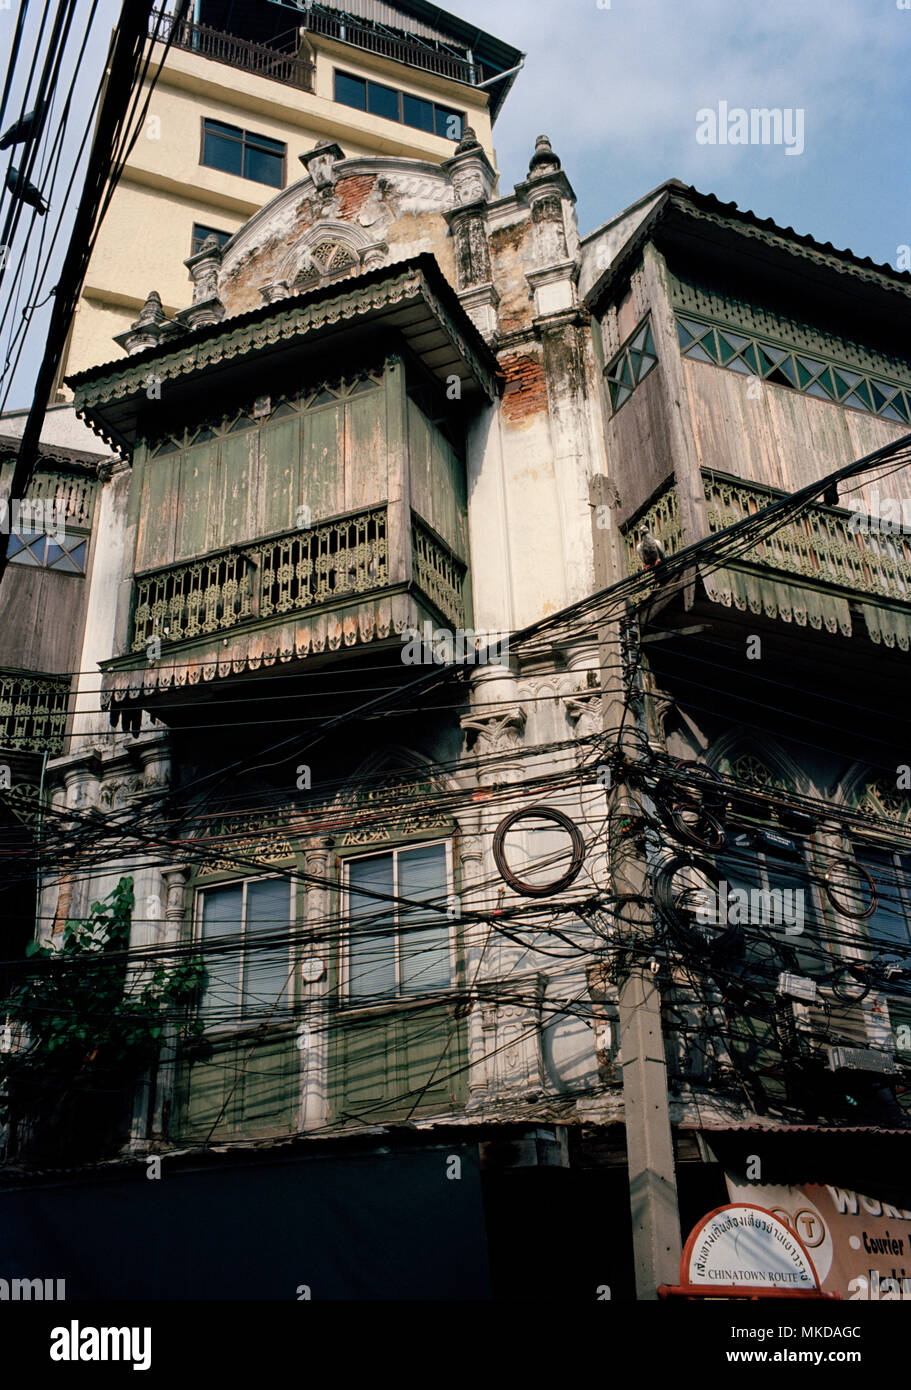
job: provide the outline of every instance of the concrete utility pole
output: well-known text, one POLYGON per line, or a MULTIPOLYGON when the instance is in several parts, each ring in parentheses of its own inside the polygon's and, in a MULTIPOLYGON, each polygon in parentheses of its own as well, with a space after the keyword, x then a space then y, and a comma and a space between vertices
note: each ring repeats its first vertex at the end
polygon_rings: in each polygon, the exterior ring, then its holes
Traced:
MULTIPOLYGON (((643 833, 641 792, 615 775, 608 793, 611 816, 610 868, 613 892, 630 896, 621 907, 617 933, 620 945, 619 1000, 620 1045, 637 1299, 656 1300, 659 1284, 677 1284, 682 1249, 659 986, 643 955, 655 933, 643 833), (635 942, 637 949, 625 958, 622 947, 635 942)), ((619 744, 617 762, 638 760, 636 692, 628 687, 627 666, 629 647, 617 622, 604 625, 600 635, 604 728, 609 741, 619 744)), ((596 584, 605 588, 619 579, 618 532, 595 528, 596 584)), ((593 515, 601 497, 593 492, 593 515)))

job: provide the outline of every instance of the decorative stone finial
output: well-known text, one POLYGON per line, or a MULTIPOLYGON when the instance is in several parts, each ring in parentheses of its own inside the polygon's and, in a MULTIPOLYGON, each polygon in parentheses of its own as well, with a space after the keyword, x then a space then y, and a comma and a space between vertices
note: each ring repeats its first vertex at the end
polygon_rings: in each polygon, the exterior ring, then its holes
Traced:
POLYGON ((166 317, 158 291, 153 290, 149 293, 137 319, 130 327, 137 328, 150 324, 162 323, 166 317))
POLYGON ((535 151, 530 161, 528 175, 529 179, 541 177, 561 171, 561 162, 554 152, 549 139, 546 135, 539 135, 535 143, 535 151))
POLYGON ((153 290, 148 295, 137 318, 131 325, 127 332, 115 336, 114 341, 120 344, 128 354, 132 355, 150 347, 156 346, 162 337, 173 331, 174 325, 168 320, 163 308, 159 294, 153 290))
POLYGON ((474 129, 467 125, 463 129, 462 136, 456 147, 456 154, 463 153, 471 149, 480 148, 480 143, 477 139, 474 129))
POLYGON ((335 164, 346 157, 338 143, 324 139, 317 142, 312 149, 299 156, 300 161, 304 166, 310 176, 315 187, 320 190, 331 188, 335 182, 335 164))
POLYGON ((218 296, 218 275, 222 259, 222 248, 214 234, 205 239, 199 251, 184 261, 193 282, 193 301, 191 307, 180 311, 176 317, 183 326, 191 329, 210 325, 219 322, 224 316, 225 308, 218 296))

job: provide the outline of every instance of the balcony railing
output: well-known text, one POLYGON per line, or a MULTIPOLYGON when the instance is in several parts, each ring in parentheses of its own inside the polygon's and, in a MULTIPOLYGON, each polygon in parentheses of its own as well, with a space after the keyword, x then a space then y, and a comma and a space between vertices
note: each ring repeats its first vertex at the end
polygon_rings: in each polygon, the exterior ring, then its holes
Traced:
POLYGON ((415 584, 456 629, 463 627, 465 610, 463 590, 466 567, 430 531, 417 516, 412 517, 413 574, 415 584))
POLYGON ((313 64, 297 55, 297 51, 286 51, 229 34, 213 28, 186 20, 177 22, 172 15, 153 10, 149 22, 149 37, 165 42, 171 35, 171 42, 175 47, 196 53, 203 57, 277 81, 309 92, 313 90, 313 64))
POLYGON ((53 756, 62 752, 70 686, 70 677, 36 676, 0 671, 0 749, 47 753, 53 756))
MULTIPOLYGON (((816 504, 805 511, 799 518, 779 525, 771 535, 743 553, 740 563, 800 576, 815 583, 881 598, 911 602, 911 535, 859 527, 852 513, 816 504)), ((702 476, 711 535, 762 510, 786 494, 753 483, 707 473, 702 476)), ((625 528, 630 572, 643 568, 636 549, 641 532, 647 531, 659 540, 667 556, 682 548, 683 538, 675 486, 669 485, 625 528)))
POLYGON ((381 507, 303 529, 296 529, 245 547, 238 547, 136 576, 131 645, 131 650, 140 651, 154 638, 175 642, 213 635, 252 620, 262 620, 331 604, 350 597, 386 587, 388 583, 386 509, 381 507))
MULTIPOLYGON (((743 554, 744 561, 848 590, 906 602, 911 600, 911 535, 859 530, 855 516, 832 507, 813 506, 797 519, 777 527, 773 534, 743 554)), ((704 482, 707 501, 710 532, 715 533, 755 513, 784 495, 746 483, 709 476, 704 482)))
POLYGON ((474 85, 483 80, 481 65, 394 33, 381 27, 354 20, 348 15, 317 8, 301 11, 301 22, 304 27, 315 33, 353 45, 388 58, 408 64, 469 85, 474 85))

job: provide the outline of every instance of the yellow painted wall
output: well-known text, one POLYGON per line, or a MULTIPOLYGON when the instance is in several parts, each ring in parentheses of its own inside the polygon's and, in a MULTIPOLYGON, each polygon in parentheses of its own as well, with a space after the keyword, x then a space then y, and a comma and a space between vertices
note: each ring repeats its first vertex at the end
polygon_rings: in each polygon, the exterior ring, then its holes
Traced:
POLYGON ((348 157, 382 154, 440 162, 453 154, 453 142, 345 106, 333 100, 334 68, 376 80, 462 111, 493 161, 487 94, 340 43, 310 36, 316 69, 313 94, 179 50, 172 50, 151 99, 146 127, 137 141, 101 229, 88 270, 64 371, 70 374, 121 355, 111 336, 126 330, 151 289, 157 290, 168 313, 187 306, 191 299, 190 280, 183 262, 190 254, 194 222, 233 233, 280 190, 206 167, 200 164, 202 119, 212 118, 283 141, 287 147, 285 187, 305 175, 297 157, 323 138, 335 139, 348 157))

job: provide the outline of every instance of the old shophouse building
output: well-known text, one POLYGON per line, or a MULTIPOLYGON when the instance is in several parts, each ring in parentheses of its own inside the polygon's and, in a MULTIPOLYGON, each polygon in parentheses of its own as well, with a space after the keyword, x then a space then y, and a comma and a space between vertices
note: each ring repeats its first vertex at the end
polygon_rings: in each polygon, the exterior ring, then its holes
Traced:
MULTIPOLYGON (((271 199, 168 259, 150 245, 147 299, 116 327, 121 356, 70 373, 75 412, 97 439, 91 548, 64 720, 39 776, 51 835, 39 861, 39 934, 44 941, 130 876, 135 987, 159 964, 201 957, 208 977, 191 1010, 170 1017, 154 1061, 117 1096, 96 1078, 90 1112, 73 1109, 65 1161, 16 1116, 8 1134, 10 1228, 69 1191, 28 1182, 28 1166, 80 1168, 82 1199, 69 1250, 73 1288, 110 1292, 82 1244, 146 1241, 155 1258, 117 1270, 120 1288, 147 1295, 166 1264, 178 1296, 521 1296, 529 1284, 560 1297, 653 1297, 695 1219, 723 1201, 759 1153, 764 1184, 837 1183, 905 1206, 901 1183, 910 912, 902 686, 911 628, 907 538, 856 522, 906 490, 901 453, 794 506, 765 531, 732 544, 728 529, 910 432, 909 278, 669 182, 594 232, 580 234, 572 185, 547 137, 537 137, 524 181, 500 190, 489 137, 489 91, 466 82, 445 100, 464 114, 457 141, 420 151, 327 135, 287 142, 302 166, 271 199), (657 1174, 631 1156, 642 1148, 635 1026, 618 1006, 634 976, 659 1022, 668 1066, 658 1077, 670 1168, 657 1174), (660 1176, 673 1230, 657 1258, 628 1188, 660 1176), (188 302, 178 302, 176 260, 189 269, 188 302), (165 1187, 146 1180, 150 1158, 171 1175, 165 1187), (255 1230, 229 1215, 254 1206, 255 1230)), ((357 21, 377 39, 383 5, 357 21)))

